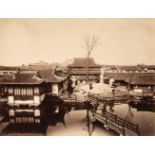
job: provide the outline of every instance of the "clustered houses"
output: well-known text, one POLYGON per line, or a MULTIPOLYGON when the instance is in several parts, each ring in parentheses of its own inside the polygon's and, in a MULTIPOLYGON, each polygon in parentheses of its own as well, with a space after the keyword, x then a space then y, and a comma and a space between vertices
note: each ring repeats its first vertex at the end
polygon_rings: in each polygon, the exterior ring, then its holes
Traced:
POLYGON ((18 68, 19 67, 13 66, 15 67, 11 66, 13 67, 9 66, 0 66, 0 76, 5 75, 10 75, 16 73, 16 72, 18 68))
POLYGON ((138 96, 151 96, 155 97, 155 66, 153 65, 146 65, 128 66, 108 65, 102 67, 102 70, 104 70, 103 77, 102 77, 104 82, 109 84, 112 83, 116 86, 124 86, 128 88, 133 95, 138 96))
POLYGON ((155 96, 155 73, 147 72, 119 72, 115 73, 111 72, 105 72, 103 78, 105 83, 110 83, 110 81, 114 81, 112 82, 117 86, 125 86, 131 91, 135 94, 133 95, 142 96, 155 96))
POLYGON ((33 69, 34 70, 18 69, 17 67, 11 68, 4 67, 0 68, 0 98, 7 98, 7 109, 5 109, 7 113, 10 123, 41 123, 47 116, 61 111, 63 102, 61 100, 60 95, 68 90, 69 90, 70 81, 72 80, 75 85, 82 82, 86 82, 89 77, 89 81, 94 82, 99 82, 109 83, 113 82, 117 86, 124 86, 128 88, 134 95, 141 96, 151 96, 155 97, 155 66, 113 66, 115 65, 101 67, 100 65, 96 64, 92 58, 88 59, 84 58, 75 58, 73 63, 68 66, 68 72, 57 69, 47 69, 49 68, 39 70, 33 69))
POLYGON ((117 73, 111 72, 105 72, 104 75, 103 80, 104 78, 104 83, 110 83, 110 81, 112 81, 118 86, 123 86, 127 85, 129 81, 132 74, 128 73, 121 73, 115 72, 117 73))
POLYGON ((135 74, 132 78, 130 82, 130 86, 136 94, 134 95, 138 95, 142 96, 141 95, 145 97, 153 97, 151 96, 155 97, 155 73, 140 73, 138 74, 139 73, 135 74))
POLYGON ((58 96, 62 89, 66 89, 67 85, 66 80, 67 80, 67 76, 60 77, 50 70, 34 71, 21 71, 19 68, 18 71, 14 74, 8 75, 8 76, 4 78, 0 78, 1 95, 3 90, 4 91, 5 91, 7 99, 8 116, 10 123, 40 123, 44 121, 50 111, 54 113, 57 108, 59 109, 59 104, 61 103, 58 96))
POLYGON ((95 63, 93 58, 88 58, 90 59, 84 58, 75 58, 73 63, 72 64, 68 66, 69 70, 69 74, 70 74, 72 79, 75 84, 77 84, 81 82, 86 82, 87 80, 88 77, 89 79, 89 81, 96 82, 98 82, 100 78, 101 70, 100 72, 101 65, 99 65, 95 63))
POLYGON ((155 73, 155 65, 142 65, 130 66, 132 65, 128 66, 125 66, 121 65, 123 66, 113 65, 104 65, 102 66, 103 70, 105 67, 108 71, 109 72, 119 73, 117 72, 121 73, 119 72, 124 73, 142 73, 146 72, 150 73, 151 72, 155 73))

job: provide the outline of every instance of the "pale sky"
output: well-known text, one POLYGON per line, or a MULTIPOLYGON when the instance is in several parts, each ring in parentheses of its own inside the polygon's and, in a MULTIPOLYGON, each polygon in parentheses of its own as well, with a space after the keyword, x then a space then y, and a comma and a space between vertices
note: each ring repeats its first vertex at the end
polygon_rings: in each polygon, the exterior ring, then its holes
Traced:
POLYGON ((92 55, 97 63, 104 64, 132 65, 144 63, 147 64, 155 64, 155 19, 0 19, 0 65, 19 65, 33 63, 37 62, 41 60, 51 63, 56 62, 62 62, 68 59, 76 57, 85 57, 85 52, 82 46, 84 42, 83 37, 87 34, 100 36, 99 44, 93 51, 92 55))

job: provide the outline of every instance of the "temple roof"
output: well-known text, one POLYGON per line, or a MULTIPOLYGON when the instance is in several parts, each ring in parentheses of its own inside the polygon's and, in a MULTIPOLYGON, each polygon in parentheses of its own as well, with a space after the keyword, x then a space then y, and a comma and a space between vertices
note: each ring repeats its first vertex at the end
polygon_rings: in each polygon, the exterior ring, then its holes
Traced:
POLYGON ((66 80, 67 76, 68 75, 64 76, 60 76, 56 75, 57 74, 52 71, 54 70, 40 70, 39 72, 38 70, 38 75, 47 82, 58 83, 63 81, 66 80))
POLYGON ((23 84, 21 85, 25 84, 29 84, 31 85, 36 84, 40 84, 44 82, 45 81, 37 76, 37 72, 16 72, 18 73, 11 75, 6 76, 8 77, 4 76, 6 77, 3 76, 3 78, 0 78, 0 84, 23 84))
POLYGON ((58 83, 63 81, 68 77, 66 76, 59 76, 55 74, 52 70, 41 70, 39 71, 17 71, 17 73, 10 75, 0 75, 0 84, 20 84, 25 85, 23 84, 33 85, 40 84, 44 82, 58 83))

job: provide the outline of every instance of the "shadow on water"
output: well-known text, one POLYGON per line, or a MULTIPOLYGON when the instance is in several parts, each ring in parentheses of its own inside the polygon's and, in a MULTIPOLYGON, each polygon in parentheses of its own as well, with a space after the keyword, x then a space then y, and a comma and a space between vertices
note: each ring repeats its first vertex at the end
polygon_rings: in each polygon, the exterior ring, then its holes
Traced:
MULTIPOLYGON (((26 136, 35 136, 33 135, 42 136, 46 136, 47 129, 49 125, 54 126, 58 125, 57 124, 57 123, 61 123, 65 125, 64 116, 65 118, 65 113, 60 113, 62 114, 58 114, 50 115, 46 118, 48 119, 45 119, 44 123, 40 124, 35 124, 31 123, 30 125, 30 123, 22 124, 18 123, 14 124, 9 124, 7 123, 7 126, 6 126, 2 129, 1 134, 2 136, 6 135, 17 136, 25 135, 26 136)), ((1 124, 5 122, 6 123, 6 121, 3 119, 1 122, 1 124)))
MULTIPOLYGON (((140 135, 155 135, 155 114, 154 116, 155 108, 155 101, 153 100, 148 99, 144 99, 142 100, 138 100, 134 101, 134 100, 129 103, 128 100, 126 103, 125 101, 121 102, 110 102, 112 103, 106 102, 101 102, 98 104, 96 104, 96 107, 94 106, 93 110, 100 114, 104 116, 105 112, 107 114, 107 112, 111 114, 110 115, 106 115, 105 119, 107 117, 112 120, 111 115, 117 116, 120 119, 118 120, 122 119, 129 124, 133 124, 138 127, 138 132, 134 132, 136 133, 134 134, 132 134, 132 131, 136 131, 129 128, 127 127, 129 126, 125 126, 129 135, 135 135, 135 134, 140 135)), ((94 125, 97 126, 104 128, 103 123, 97 122, 94 123, 98 123, 94 125)), ((115 121, 116 123, 118 122, 116 121, 115 121)))
POLYGON ((135 103, 133 102, 129 103, 130 106, 138 111, 142 111, 155 112, 155 103, 154 102, 148 101, 146 99, 146 101, 135 103))
MULTIPOLYGON (((155 103, 151 101, 145 100, 140 102, 121 103, 117 105, 118 104, 111 104, 108 106, 102 107, 103 110, 110 111, 110 112, 119 116, 129 121, 139 124, 139 125, 141 132, 142 130, 141 135, 154 135, 154 122, 153 122, 155 118, 152 112, 155 112, 155 103)), ((8 135, 15 136, 13 135, 19 136, 23 135, 24 136, 32 136, 36 135, 39 136, 43 136, 47 135, 47 130, 48 126, 55 126, 58 124, 56 123, 61 123, 65 126, 66 126, 65 121, 65 116, 67 113, 66 109, 65 111, 61 111, 61 113, 57 113, 49 115, 44 123, 40 125, 41 124, 7 124, 2 130, 1 135, 8 135)), ((103 130, 103 124, 99 122, 95 122, 93 131, 94 131, 96 127, 101 129, 102 128, 103 130)), ((109 132, 112 132, 112 135, 118 135, 113 131, 109 129, 108 128, 109 132)), ((3 118, 1 121, 2 125, 5 121, 6 122, 3 118)), ((83 121, 86 122, 86 120, 83 121)))
POLYGON ((139 125, 139 135, 144 136, 151 136, 155 135, 155 114, 154 116, 155 108, 155 102, 153 100, 143 99, 144 100, 137 101, 133 101, 129 103, 124 103, 117 105, 114 106, 114 113, 122 118, 131 122, 139 125))
POLYGON ((37 135, 41 136, 42 135, 46 135, 47 125, 33 124, 8 124, 2 131, 1 135, 11 135, 15 136, 22 135, 30 136, 37 135))

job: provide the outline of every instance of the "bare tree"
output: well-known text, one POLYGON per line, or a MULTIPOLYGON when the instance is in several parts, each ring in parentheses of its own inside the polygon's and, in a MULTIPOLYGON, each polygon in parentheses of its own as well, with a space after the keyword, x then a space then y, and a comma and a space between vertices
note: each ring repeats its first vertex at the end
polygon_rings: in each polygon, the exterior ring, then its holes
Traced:
POLYGON ((82 46, 86 51, 87 65, 87 82, 89 82, 89 64, 90 56, 92 52, 98 43, 99 39, 99 36, 92 35, 92 36, 88 34, 84 37, 84 46, 82 46))
MULTIPOLYGON (((87 81, 89 84, 89 88, 91 88, 91 86, 89 82, 89 64, 90 56, 92 52, 98 43, 99 39, 99 36, 95 36, 95 35, 92 36, 88 34, 84 37, 84 45, 82 46, 86 52, 87 64, 86 63, 87 77, 87 81)), ((91 124, 89 114, 89 108, 87 108, 86 118, 87 122, 87 127, 89 135, 91 135, 91 127, 90 129, 91 124)))

